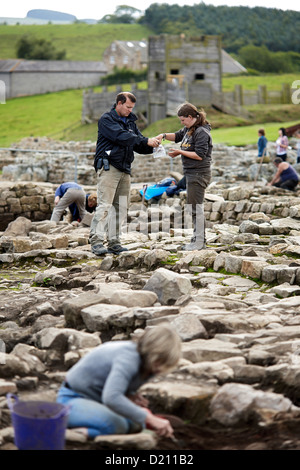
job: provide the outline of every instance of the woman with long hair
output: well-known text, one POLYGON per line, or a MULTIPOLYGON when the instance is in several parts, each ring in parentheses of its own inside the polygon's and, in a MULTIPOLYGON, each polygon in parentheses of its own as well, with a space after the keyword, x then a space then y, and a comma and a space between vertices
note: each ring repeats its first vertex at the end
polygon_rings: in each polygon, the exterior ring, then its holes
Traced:
POLYGON ((181 250, 200 250, 206 247, 204 204, 205 190, 210 182, 211 178, 212 151, 211 124, 207 121, 205 111, 202 109, 198 110, 197 107, 190 103, 185 103, 180 106, 177 113, 183 128, 174 133, 164 133, 157 136, 161 141, 165 139, 177 143, 181 142, 180 149, 176 149, 172 148, 168 154, 173 158, 181 154, 184 176, 186 177, 187 197, 187 201, 188 207, 191 211, 193 224, 193 236, 190 243, 182 246, 181 250))
POLYGON ((68 428, 75 428, 89 437, 93 438, 99 435, 116 434, 124 434, 141 431, 144 427, 151 428, 160 436, 173 437, 173 430, 169 421, 162 417, 152 414, 148 407, 148 400, 137 392, 139 387, 156 375, 166 373, 176 367, 181 357, 181 339, 175 330, 168 324, 163 323, 156 326, 147 328, 137 340, 111 341, 106 342, 95 348, 83 357, 67 372, 65 380, 58 391, 57 402, 70 406, 70 413, 68 419, 68 428))

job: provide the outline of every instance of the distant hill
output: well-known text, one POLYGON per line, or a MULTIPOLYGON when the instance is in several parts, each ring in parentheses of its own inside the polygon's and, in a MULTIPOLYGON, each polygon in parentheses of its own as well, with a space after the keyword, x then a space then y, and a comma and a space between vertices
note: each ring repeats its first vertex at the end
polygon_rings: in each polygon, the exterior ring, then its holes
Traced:
POLYGON ((77 20, 76 16, 69 14, 61 12, 51 10, 39 9, 34 9, 29 11, 28 10, 27 17, 29 18, 33 18, 45 20, 50 21, 66 21, 73 22, 77 20))

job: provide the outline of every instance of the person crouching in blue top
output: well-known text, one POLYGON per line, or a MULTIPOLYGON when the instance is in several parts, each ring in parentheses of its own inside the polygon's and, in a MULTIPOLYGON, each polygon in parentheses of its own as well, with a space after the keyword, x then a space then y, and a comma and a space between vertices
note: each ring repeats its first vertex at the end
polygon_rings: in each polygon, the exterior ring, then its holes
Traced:
POLYGON ((82 187, 74 182, 67 182, 62 184, 56 189, 55 194, 55 201, 54 199, 55 206, 53 210, 52 215, 50 220, 56 222, 60 221, 66 209, 69 208, 70 212, 71 212, 72 222, 80 222, 84 217, 87 212, 93 212, 97 205, 97 197, 96 193, 86 194, 82 187))
POLYGON ((263 162, 270 162, 269 157, 267 157, 267 143, 268 143, 267 139, 265 135, 265 130, 263 129, 259 129, 258 132, 258 136, 259 136, 257 144, 258 148, 258 162, 261 162, 261 157, 263 160, 263 162))
POLYGON ((181 357, 181 339, 173 328, 168 324, 163 323, 146 329, 137 340, 130 340, 108 341, 95 348, 80 359, 67 373, 65 379, 58 392, 56 401, 70 407, 67 426, 83 433, 88 437, 94 438, 99 435, 136 433, 146 428, 152 429, 160 436, 173 437, 173 429, 169 421, 163 417, 153 414, 148 408, 148 400, 138 392, 139 387, 156 375, 166 373, 175 368, 181 357))
POLYGON ((272 185, 280 188, 289 190, 294 191, 299 182, 299 177, 297 173, 293 167, 287 162, 282 160, 280 157, 276 157, 273 162, 277 170, 273 178, 268 184, 268 186, 272 185))

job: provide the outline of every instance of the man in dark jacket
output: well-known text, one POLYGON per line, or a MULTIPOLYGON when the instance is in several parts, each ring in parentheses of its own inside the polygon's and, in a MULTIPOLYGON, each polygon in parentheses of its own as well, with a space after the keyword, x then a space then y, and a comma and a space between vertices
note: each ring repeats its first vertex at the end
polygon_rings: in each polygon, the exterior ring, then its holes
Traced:
POLYGON ((157 138, 145 138, 138 129, 136 123, 136 116, 132 113, 136 100, 135 96, 127 91, 117 95, 115 104, 111 111, 103 114, 98 123, 98 137, 94 165, 97 175, 98 205, 91 225, 90 240, 92 252, 98 255, 102 255, 106 253, 113 253, 118 254, 127 249, 122 247, 119 240, 122 221, 127 214, 130 191, 130 185, 131 165, 134 159, 134 152, 142 154, 153 154, 153 148, 158 146, 161 141, 157 138), (106 238, 108 243, 108 249, 103 245, 106 238))

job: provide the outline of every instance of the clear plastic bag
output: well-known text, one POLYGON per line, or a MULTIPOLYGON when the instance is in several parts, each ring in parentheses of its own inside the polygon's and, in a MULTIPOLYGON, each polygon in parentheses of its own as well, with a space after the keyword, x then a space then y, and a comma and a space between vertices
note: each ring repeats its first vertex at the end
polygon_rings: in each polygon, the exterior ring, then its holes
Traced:
POLYGON ((166 152, 164 147, 161 143, 159 146, 153 149, 153 157, 156 158, 160 158, 166 156, 166 152))

